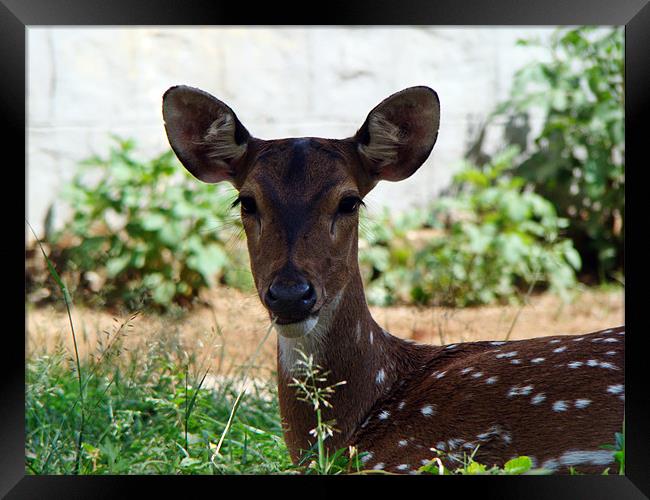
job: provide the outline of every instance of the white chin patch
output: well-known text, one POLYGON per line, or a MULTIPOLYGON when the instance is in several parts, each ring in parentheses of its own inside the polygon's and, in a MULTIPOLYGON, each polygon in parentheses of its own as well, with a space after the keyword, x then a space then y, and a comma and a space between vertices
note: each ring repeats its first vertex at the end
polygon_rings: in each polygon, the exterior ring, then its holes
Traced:
POLYGON ((297 338, 304 337, 312 331, 318 322, 318 317, 310 317, 300 322, 288 324, 274 324, 274 327, 279 335, 286 338, 297 338))

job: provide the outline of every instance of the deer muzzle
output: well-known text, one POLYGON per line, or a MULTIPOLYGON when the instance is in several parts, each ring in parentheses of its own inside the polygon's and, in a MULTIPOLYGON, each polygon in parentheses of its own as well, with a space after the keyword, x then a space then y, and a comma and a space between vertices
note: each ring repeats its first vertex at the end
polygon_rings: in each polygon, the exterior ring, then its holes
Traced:
POLYGON ((289 278, 278 276, 272 282, 264 296, 264 300, 265 304, 278 324, 283 325, 301 322, 307 319, 309 316, 314 314, 313 308, 316 302, 317 296, 313 285, 303 277, 299 276, 289 278))

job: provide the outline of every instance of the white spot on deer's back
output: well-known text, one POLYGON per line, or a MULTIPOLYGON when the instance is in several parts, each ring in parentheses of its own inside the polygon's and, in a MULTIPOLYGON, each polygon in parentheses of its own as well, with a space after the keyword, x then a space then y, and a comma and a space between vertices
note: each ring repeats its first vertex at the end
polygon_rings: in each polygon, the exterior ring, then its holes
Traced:
POLYGON ((514 359, 510 361, 511 364, 515 364, 516 365, 521 364, 521 360, 517 359, 514 359))
POLYGON ((398 406, 398 410, 402 410, 405 405, 405 401, 401 401, 398 406))
POLYGON ((612 452, 607 450, 600 450, 596 451, 588 450, 583 451, 581 450, 571 450, 562 454, 559 460, 563 465, 568 466, 583 465, 587 464, 592 465, 605 465, 614 461, 614 457, 612 452))
POLYGON ((559 339, 554 339, 552 340, 548 343, 553 344, 558 343, 562 341, 559 339))
POLYGON ((378 418, 381 420, 385 420, 389 418, 390 416, 390 412, 386 410, 384 410, 379 413, 378 418))
POLYGON ((435 445, 435 448, 441 451, 445 451, 446 449, 446 443, 443 441, 439 442, 435 445))
POLYGON ((445 349, 454 349, 459 344, 451 344, 447 346, 446 345, 445 349))
POLYGON ((504 441, 510 442, 510 437, 509 433, 504 431, 497 425, 493 425, 484 433, 476 435, 480 441, 485 441, 494 436, 500 436, 504 441))
POLYGON ((599 365, 599 362, 595 360, 591 359, 587 361, 586 364, 591 367, 594 367, 599 365))
POLYGON ((611 356, 612 355, 614 355, 618 353, 615 351, 608 351, 604 354, 611 356))
POLYGON ((474 369, 472 368, 474 367, 468 367, 466 368, 465 368, 460 371, 462 375, 463 374, 466 374, 474 369))
POLYGON ((575 402, 575 407, 580 409, 585 408, 591 403, 591 400, 587 399, 577 399, 575 402))
POLYGON ((408 464, 401 464, 397 466, 396 469, 401 470, 406 470, 410 468, 410 465, 408 464))
POLYGON ((373 458, 374 454, 372 451, 369 451, 369 452, 361 457, 361 461, 365 464, 366 463, 371 459, 373 458))
POLYGON ((562 346, 553 350, 554 353, 559 353, 564 351, 568 348, 566 346, 562 346))
POLYGON ((435 412, 435 405, 427 405, 421 408, 421 413, 425 416, 430 416, 434 414, 435 412))
POLYGON ((542 402, 546 399, 546 397, 544 393, 540 393, 536 395, 531 399, 531 404, 536 405, 542 402))
POLYGON ((502 353, 499 354, 495 357, 498 358, 508 358, 513 357, 517 355, 517 351, 510 351, 512 352, 502 353))
POLYGON ((461 446, 465 441, 462 439, 456 438, 452 438, 447 441, 450 450, 456 449, 457 448, 461 446))
POLYGON ((490 342, 490 345, 498 346, 502 345, 506 343, 505 341, 492 341, 494 342, 490 342))
POLYGON ((547 469, 553 471, 559 468, 559 463, 557 459, 548 459, 542 463, 542 467, 543 469, 547 469))
POLYGON ((374 335, 372 330, 371 329, 369 336, 370 344, 373 344, 374 340, 374 335))
POLYGON ((584 340, 584 337, 580 337, 572 339, 575 343, 576 342, 584 340))
POLYGON ((544 357, 539 357, 531 360, 531 363, 533 363, 537 364, 542 362, 546 360, 545 359, 544 357))
POLYGON ((607 391, 608 393, 615 394, 619 394, 623 392, 624 388, 625 387, 621 384, 616 384, 608 386, 607 391))
POLYGON ((614 338, 606 338, 602 340, 604 341, 602 342, 607 343, 615 343, 619 342, 618 339, 614 338))
POLYGON ((618 370, 619 368, 611 363, 607 362, 600 362, 599 365, 602 368, 614 370, 618 370))
POLYGON ((437 375, 436 374, 436 379, 440 379, 445 376, 446 372, 447 371, 444 371, 442 372, 437 375))
POLYGON ((554 402, 552 407, 555 412, 560 412, 565 411, 567 410, 567 406, 566 402, 562 400, 557 400, 559 401, 554 402))
POLYGON ((533 386, 532 385, 528 385, 523 387, 515 386, 512 387, 507 394, 507 397, 510 397, 522 395, 528 395, 532 392, 533 388, 533 386))
POLYGON ((474 378, 480 378, 483 374, 483 373, 479 371, 480 372, 476 372, 471 375, 474 378))
POLYGON ((405 439, 401 439, 398 443, 398 446, 403 447, 407 445, 408 443, 409 442, 405 439))
POLYGON ((385 373, 384 369, 380 369, 377 371, 376 378, 376 383, 379 384, 383 383, 385 379, 385 373))
POLYGON ((380 462, 373 466, 374 471, 375 470, 383 470, 385 466, 386 465, 382 462, 380 462))
POLYGON ((567 364, 568 367, 573 369, 578 368, 583 365, 583 362, 578 361, 574 361, 567 364))
POLYGON ((487 384, 493 384, 498 380, 498 376, 492 376, 485 380, 486 385, 487 384))

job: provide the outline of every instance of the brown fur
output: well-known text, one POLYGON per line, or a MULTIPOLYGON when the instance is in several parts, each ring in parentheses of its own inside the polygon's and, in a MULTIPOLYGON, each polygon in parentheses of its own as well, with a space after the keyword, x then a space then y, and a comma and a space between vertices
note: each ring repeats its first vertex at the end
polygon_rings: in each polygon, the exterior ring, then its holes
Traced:
POLYGON ((379 180, 399 180, 410 176, 428 156, 438 135, 439 105, 434 91, 418 86, 393 95, 374 108, 355 136, 344 140, 301 138, 265 141, 250 137, 229 107, 205 93, 188 87, 174 87, 165 94, 163 111, 170 143, 190 172, 206 182, 231 181, 242 196, 256 200, 256 213, 242 213, 254 279, 261 300, 279 272, 301 275, 312 285, 317 297, 310 314, 325 323, 299 339, 278 338, 278 389, 285 439, 293 461, 297 463, 315 439, 308 433, 316 424, 312 406, 298 400, 292 386, 291 352, 297 346, 309 351, 329 374, 328 383, 347 382, 337 388, 323 417, 336 422, 337 433, 326 442, 331 451, 351 444, 368 453, 365 465, 400 473, 415 472, 424 462, 436 456, 433 446, 448 454, 442 459, 451 467, 477 447, 476 461, 497 466, 518 455, 532 456, 536 465, 564 472, 572 465, 582 472, 600 472, 613 463, 599 445, 612 442, 623 421, 623 328, 573 337, 548 337, 504 343, 476 342, 443 347, 411 343, 388 334, 373 320, 367 307, 357 261, 358 213, 344 214, 338 208, 342 198, 353 196, 364 197, 379 180), (195 136, 216 144, 192 143, 195 136))

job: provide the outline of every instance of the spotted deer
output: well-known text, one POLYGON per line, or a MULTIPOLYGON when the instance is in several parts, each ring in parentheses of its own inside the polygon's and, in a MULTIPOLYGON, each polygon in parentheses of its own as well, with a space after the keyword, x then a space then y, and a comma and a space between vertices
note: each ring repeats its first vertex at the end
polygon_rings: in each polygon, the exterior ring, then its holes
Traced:
POLYGON ((499 465, 516 456, 528 455, 535 466, 566 473, 571 466, 585 473, 600 473, 613 463, 612 453, 599 447, 614 440, 614 434, 622 428, 624 402, 624 326, 576 336, 553 336, 514 341, 480 341, 439 346, 419 344, 393 336, 375 322, 367 306, 358 264, 358 226, 361 201, 380 180, 399 181, 412 175, 428 157, 438 136, 440 106, 436 92, 424 86, 408 88, 388 97, 374 108, 354 136, 342 140, 310 137, 264 140, 252 137, 229 106, 207 93, 187 86, 173 86, 163 95, 163 115, 169 143, 185 168, 206 184, 228 181, 236 187, 256 290, 277 331, 278 392, 285 440, 295 464, 314 441, 309 432, 316 424, 312 406, 297 400, 291 381, 299 347, 329 372, 328 383, 346 381, 333 395, 322 417, 336 422, 337 433, 326 441, 332 450, 354 444, 363 454, 364 468, 411 474, 436 456, 432 448, 442 451, 442 462, 455 469, 464 455, 476 450, 475 460, 488 465, 499 465))

